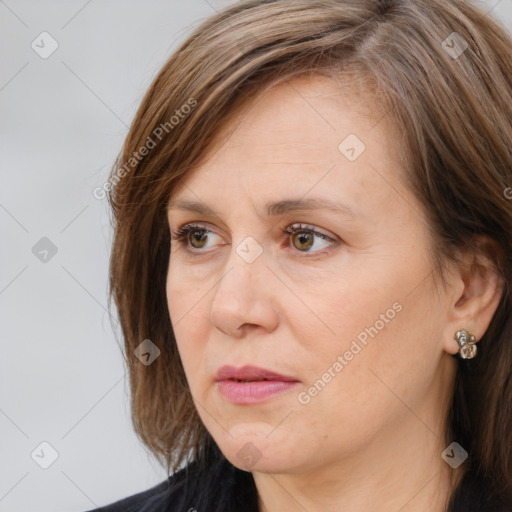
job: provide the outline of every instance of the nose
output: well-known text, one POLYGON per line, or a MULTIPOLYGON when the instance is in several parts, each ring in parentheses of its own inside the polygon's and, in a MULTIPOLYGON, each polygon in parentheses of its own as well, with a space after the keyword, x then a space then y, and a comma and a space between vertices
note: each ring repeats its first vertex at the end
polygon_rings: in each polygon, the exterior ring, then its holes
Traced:
POLYGON ((277 327, 279 318, 275 310, 276 290, 276 278, 267 267, 264 250, 253 262, 245 259, 233 244, 233 249, 229 259, 226 264, 226 271, 218 284, 213 296, 209 315, 211 324, 225 334, 235 338, 241 338, 250 331, 261 329, 266 332, 271 332, 277 327))

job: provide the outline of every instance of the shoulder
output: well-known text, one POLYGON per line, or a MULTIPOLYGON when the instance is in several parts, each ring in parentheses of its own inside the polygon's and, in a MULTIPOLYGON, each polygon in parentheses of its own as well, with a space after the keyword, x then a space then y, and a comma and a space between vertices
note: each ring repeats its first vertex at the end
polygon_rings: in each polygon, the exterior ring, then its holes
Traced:
MULTIPOLYGON (((183 508, 183 492, 186 469, 181 469, 163 481, 152 487, 146 490, 98 508, 86 512, 173 512, 174 510, 182 512, 183 508), (170 504, 172 508, 169 508, 170 504)), ((189 466, 188 470, 192 469, 189 466)))
POLYGON ((211 512, 258 512, 257 493, 252 474, 234 467, 221 453, 215 445, 201 461, 195 460, 189 463, 162 482, 149 489, 107 505, 87 512, 191 512, 199 510, 207 510, 211 512))

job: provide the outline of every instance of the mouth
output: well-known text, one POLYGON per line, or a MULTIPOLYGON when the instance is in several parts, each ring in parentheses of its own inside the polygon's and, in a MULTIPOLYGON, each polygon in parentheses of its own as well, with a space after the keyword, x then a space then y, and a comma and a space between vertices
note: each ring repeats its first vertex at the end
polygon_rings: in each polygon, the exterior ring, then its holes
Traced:
POLYGON ((267 381, 271 379, 262 378, 264 379, 260 379, 256 380, 254 379, 250 380, 232 379, 226 379, 229 380, 237 382, 254 382, 267 381))
POLYGON ((250 365, 246 365, 240 368, 232 366, 226 365, 220 368, 215 377, 216 382, 229 380, 243 382, 266 381, 298 382, 298 379, 291 376, 283 375, 267 369, 250 365))
POLYGON ((283 375, 263 368, 247 365, 243 367, 238 368, 231 366, 224 366, 220 368, 216 375, 215 380, 218 390, 223 398, 232 403, 240 405, 246 405, 260 403, 266 401, 291 389, 301 382, 294 377, 283 375))

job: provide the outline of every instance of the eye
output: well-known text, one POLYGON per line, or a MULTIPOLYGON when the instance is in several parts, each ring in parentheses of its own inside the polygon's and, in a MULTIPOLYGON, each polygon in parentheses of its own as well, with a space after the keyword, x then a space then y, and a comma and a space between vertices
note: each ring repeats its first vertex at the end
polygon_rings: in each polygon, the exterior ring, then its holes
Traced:
MULTIPOLYGON (((282 233, 289 235, 291 244, 300 252, 307 253, 316 253, 328 246, 336 243, 335 239, 322 233, 310 226, 300 224, 288 226, 282 233), (313 247, 317 249, 313 251, 309 249, 313 247)), ((175 234, 171 236, 171 239, 177 242, 191 252, 199 252, 207 246, 208 237, 216 234, 204 226, 199 224, 188 224, 178 230, 175 234)))
POLYGON ((300 224, 290 226, 284 231, 291 236, 291 242, 295 248, 302 252, 311 252, 315 253, 326 247, 335 243, 335 240, 325 234, 320 232, 312 227, 300 224), (314 246, 319 246, 316 251, 310 251, 309 249, 314 246), (315 238, 321 240, 321 242, 316 244, 315 238))
POLYGON ((175 235, 170 238, 176 241, 181 245, 185 245, 188 250, 188 243, 195 249, 203 249, 206 245, 206 241, 208 236, 206 233, 210 234, 214 234, 212 231, 201 225, 197 224, 189 224, 180 229, 175 235))

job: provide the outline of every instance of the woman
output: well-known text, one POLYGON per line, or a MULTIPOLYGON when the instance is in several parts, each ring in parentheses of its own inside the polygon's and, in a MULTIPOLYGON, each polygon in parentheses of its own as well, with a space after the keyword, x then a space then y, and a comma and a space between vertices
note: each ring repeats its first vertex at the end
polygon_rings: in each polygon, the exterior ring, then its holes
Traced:
POLYGON ((245 0, 207 19, 168 60, 144 97, 112 174, 109 189, 115 222, 110 285, 122 325, 131 385, 133 419, 138 436, 173 474, 158 486, 101 509, 109 511, 416 511, 512 511, 512 316, 509 285, 512 281, 512 42, 504 28, 467 0, 245 0))

